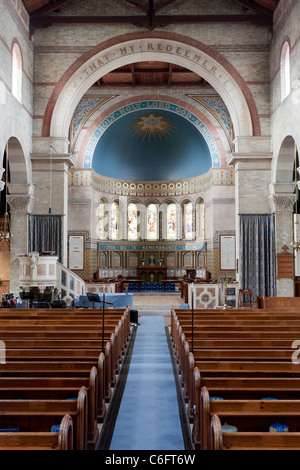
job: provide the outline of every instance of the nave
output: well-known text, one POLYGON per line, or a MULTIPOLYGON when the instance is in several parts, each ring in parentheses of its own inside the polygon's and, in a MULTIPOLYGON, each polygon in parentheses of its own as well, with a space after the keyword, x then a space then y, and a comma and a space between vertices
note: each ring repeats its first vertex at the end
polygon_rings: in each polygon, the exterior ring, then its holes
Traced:
POLYGON ((103 425, 103 429, 98 449, 121 450, 183 450, 192 448, 190 429, 187 419, 186 410, 181 389, 170 336, 170 313, 172 304, 179 307, 182 301, 180 295, 172 294, 155 294, 149 295, 134 293, 133 307, 138 309, 138 323, 134 328, 133 340, 123 367, 124 371, 120 373, 119 381, 116 386, 114 402, 103 425))
POLYGON ((221 309, 192 309, 158 305, 150 314, 149 305, 140 305, 138 322, 132 321, 130 309, 105 309, 105 318, 98 308, 42 309, 0 309, 0 327, 2 342, 5 346, 6 362, 0 363, 0 449, 24 450, 171 450, 175 451, 194 450, 298 450, 300 446, 299 358, 298 341, 300 330, 299 306, 296 298, 266 298, 263 308, 221 309), (104 338, 106 351, 100 350, 104 338))

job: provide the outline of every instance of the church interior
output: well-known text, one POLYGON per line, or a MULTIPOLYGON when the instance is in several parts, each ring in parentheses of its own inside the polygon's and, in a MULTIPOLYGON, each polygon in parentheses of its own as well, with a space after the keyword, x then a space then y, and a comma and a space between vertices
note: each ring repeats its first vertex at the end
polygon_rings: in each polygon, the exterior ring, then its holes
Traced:
POLYGON ((299 361, 297 357, 300 297, 300 200, 299 196, 300 96, 300 2, 295 0, 2 0, 0 6, 0 347, 0 449, 115 450, 223 450, 300 449, 299 361), (138 408, 141 401, 143 418, 134 418, 132 408, 138 408), (72 382, 73 398, 66 392, 72 382))

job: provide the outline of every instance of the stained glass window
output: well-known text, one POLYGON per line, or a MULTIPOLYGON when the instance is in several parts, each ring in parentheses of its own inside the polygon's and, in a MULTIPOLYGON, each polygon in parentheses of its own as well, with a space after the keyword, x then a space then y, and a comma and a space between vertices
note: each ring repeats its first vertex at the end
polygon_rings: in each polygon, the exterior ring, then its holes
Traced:
POLYGON ((137 240, 138 238, 138 214, 137 205, 133 203, 128 204, 128 240, 137 240))
POLYGON ((147 239, 151 240, 158 239, 158 217, 157 208, 155 204, 149 204, 147 208, 147 239))
POLYGON ((105 229, 105 204, 103 200, 101 200, 99 205, 97 209, 97 214, 98 220, 96 228, 96 234, 98 238, 103 240, 106 238, 105 229))
POLYGON ((176 204, 172 203, 168 205, 167 210, 167 239, 171 240, 176 239, 176 204))
POLYGON ((112 240, 116 240, 119 239, 119 206, 118 202, 114 202, 112 203, 111 218, 111 236, 112 240))
POLYGON ((202 200, 201 199, 197 205, 197 222, 198 226, 197 233, 197 237, 202 240, 206 239, 205 238, 205 218, 204 201, 202 200))
POLYGON ((193 219, 192 204, 191 202, 189 203, 185 203, 184 206, 184 238, 189 240, 193 238, 193 219))

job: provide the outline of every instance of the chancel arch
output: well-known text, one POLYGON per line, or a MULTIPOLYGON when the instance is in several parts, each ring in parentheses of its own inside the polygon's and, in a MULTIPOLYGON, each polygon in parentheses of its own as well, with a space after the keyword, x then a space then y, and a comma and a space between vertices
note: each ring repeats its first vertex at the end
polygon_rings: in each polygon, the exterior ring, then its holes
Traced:
POLYGON ((259 122, 256 108, 251 94, 246 84, 238 73, 226 59, 202 43, 177 34, 150 33, 148 38, 135 34, 119 38, 119 43, 116 39, 115 45, 101 44, 82 56, 66 72, 53 92, 46 110, 43 128, 43 136, 67 137, 73 113, 80 99, 90 86, 103 76, 118 67, 144 60, 160 60, 183 66, 193 71, 210 83, 221 96, 229 110, 232 119, 235 136, 250 136, 260 134, 259 122))

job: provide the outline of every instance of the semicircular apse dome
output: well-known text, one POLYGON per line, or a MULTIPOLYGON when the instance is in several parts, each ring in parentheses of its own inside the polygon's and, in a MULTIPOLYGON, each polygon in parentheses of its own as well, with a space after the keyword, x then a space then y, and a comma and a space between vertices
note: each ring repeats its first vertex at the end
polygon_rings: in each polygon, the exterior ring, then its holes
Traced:
POLYGON ((204 138, 194 125, 179 115, 168 111, 148 109, 134 112, 121 117, 107 128, 96 145, 92 161, 92 167, 97 173, 107 177, 137 181, 162 181, 189 178, 201 175, 209 171, 212 165, 212 160, 208 146, 204 138))

